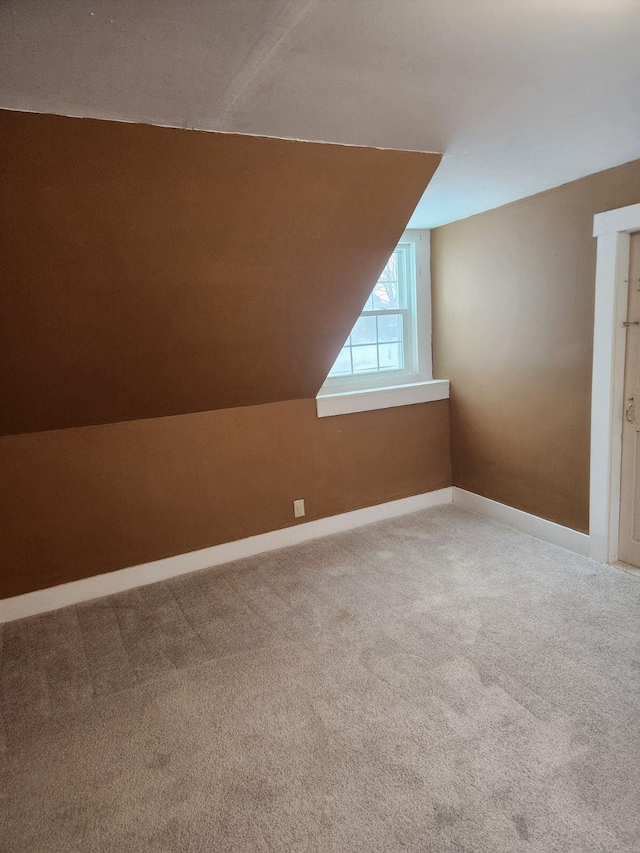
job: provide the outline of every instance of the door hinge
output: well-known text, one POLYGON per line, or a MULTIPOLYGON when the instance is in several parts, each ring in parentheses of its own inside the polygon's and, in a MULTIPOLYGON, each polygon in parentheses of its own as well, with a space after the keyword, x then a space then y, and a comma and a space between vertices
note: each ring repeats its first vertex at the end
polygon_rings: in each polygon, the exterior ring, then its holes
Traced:
POLYGON ((623 327, 638 326, 640 325, 640 321, 624 321, 622 324, 623 327))
POLYGON ((624 415, 627 422, 632 424, 635 423, 636 418, 635 415, 635 396, 628 397, 628 405, 626 406, 624 415))

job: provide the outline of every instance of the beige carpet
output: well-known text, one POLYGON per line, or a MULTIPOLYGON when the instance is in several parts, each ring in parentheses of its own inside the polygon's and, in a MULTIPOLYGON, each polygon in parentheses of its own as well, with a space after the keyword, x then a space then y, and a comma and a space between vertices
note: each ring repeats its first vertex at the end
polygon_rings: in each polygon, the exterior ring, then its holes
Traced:
POLYGON ((322 540, 4 626, 3 671, 4 755, 0 849, 6 853, 280 851, 381 851, 479 851, 483 853, 640 851, 640 582, 634 577, 530 538, 450 505, 322 540))

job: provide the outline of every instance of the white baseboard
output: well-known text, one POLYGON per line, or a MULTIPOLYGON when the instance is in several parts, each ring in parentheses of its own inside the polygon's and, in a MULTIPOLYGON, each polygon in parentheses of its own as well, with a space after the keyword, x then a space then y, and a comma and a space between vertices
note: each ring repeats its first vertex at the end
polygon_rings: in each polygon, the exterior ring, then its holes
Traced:
POLYGON ((535 537, 563 547, 584 556, 589 556, 589 536, 574 530, 457 487, 453 487, 453 503, 474 511, 484 516, 535 537))
POLYGON ((442 489, 320 519, 179 555, 79 580, 5 599, 0 601, 0 624, 145 585, 176 576, 322 537, 435 506, 452 503, 452 486, 442 489))
POLYGON ((457 487, 449 487, 438 490, 312 521, 238 540, 28 593, 0 601, 0 623, 8 622, 134 588, 202 569, 215 566, 421 510, 452 502, 527 534, 563 547, 584 556, 589 556, 589 536, 579 532, 457 487))

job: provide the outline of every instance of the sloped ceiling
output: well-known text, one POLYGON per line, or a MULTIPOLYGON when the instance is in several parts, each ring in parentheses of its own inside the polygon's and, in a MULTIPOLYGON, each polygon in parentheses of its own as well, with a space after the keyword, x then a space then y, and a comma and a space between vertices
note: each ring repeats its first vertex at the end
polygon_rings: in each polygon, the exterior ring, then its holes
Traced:
POLYGON ((3 48, 0 54, 0 106, 13 109, 406 149, 445 152, 445 159, 413 217, 413 227, 434 227, 640 157, 640 2, 633 0, 289 0, 6 0, 0 6, 3 48))
POLYGON ((170 415, 315 396, 370 291, 440 160, 439 155, 283 140, 4 111, 0 115, 2 151, 2 334, 0 338, 1 433, 17 433, 170 415))

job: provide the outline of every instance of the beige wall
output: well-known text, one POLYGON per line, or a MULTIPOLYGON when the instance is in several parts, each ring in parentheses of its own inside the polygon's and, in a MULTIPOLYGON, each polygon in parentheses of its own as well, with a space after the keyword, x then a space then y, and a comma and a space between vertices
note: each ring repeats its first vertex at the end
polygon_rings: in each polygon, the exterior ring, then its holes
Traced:
POLYGON ((454 485, 582 531, 588 530, 590 398, 596 243, 592 236, 593 216, 598 212, 640 202, 640 161, 635 161, 471 218, 432 231, 432 274, 434 329, 434 376, 451 379, 451 436, 454 485))
POLYGON ((451 485, 448 412, 448 400, 334 417, 317 418, 314 399, 308 399, 154 419, 2 437, 0 443, 1 490, 0 495, 1 598, 292 525, 294 499, 305 498, 307 521, 451 485))

